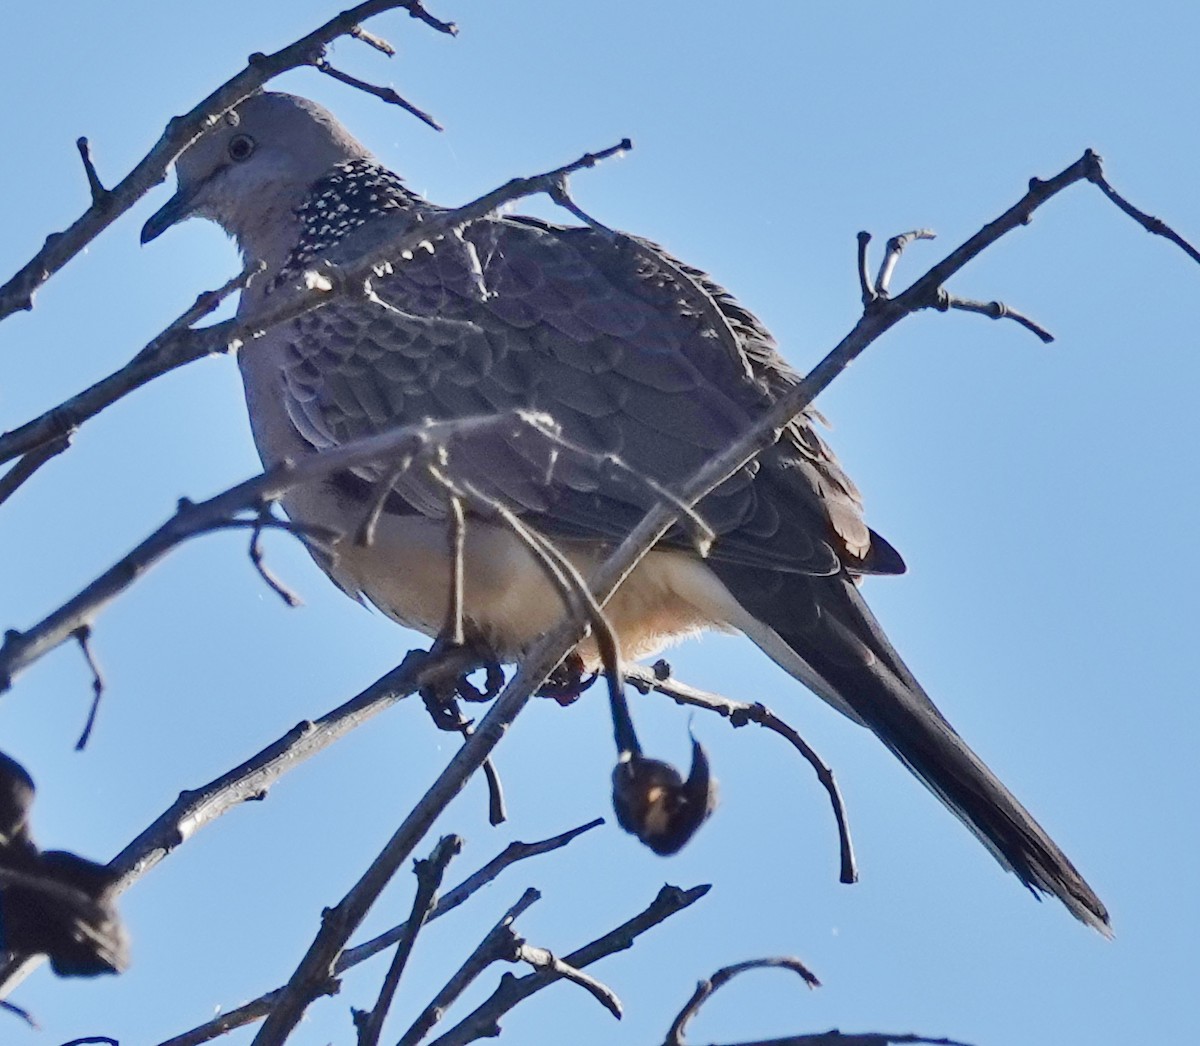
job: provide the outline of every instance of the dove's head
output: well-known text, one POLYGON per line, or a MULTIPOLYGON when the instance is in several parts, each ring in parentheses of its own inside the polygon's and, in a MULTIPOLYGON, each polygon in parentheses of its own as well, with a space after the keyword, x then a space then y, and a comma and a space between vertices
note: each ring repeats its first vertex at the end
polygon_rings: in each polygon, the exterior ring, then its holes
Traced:
POLYGON ((245 255, 271 263, 279 261, 278 254, 293 241, 285 230, 311 186, 337 163, 370 155, 326 109, 306 99, 285 93, 265 92, 250 96, 185 151, 176 161, 177 193, 144 225, 140 239, 145 244, 178 222, 196 216, 214 221, 234 237, 245 255))

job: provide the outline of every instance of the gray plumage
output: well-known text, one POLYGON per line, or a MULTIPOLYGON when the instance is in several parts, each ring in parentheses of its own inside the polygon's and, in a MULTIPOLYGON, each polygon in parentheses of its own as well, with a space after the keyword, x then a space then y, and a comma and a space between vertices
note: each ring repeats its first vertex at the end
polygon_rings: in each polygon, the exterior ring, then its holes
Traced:
MULTIPOLYGON (((454 419, 527 407, 551 414, 567 438, 668 485, 696 471, 797 380, 764 327, 706 275, 681 265, 713 298, 736 335, 736 352, 715 333, 670 272, 662 249, 640 240, 647 252, 594 231, 517 217, 479 219, 373 282, 380 303, 340 301, 275 328, 243 349, 239 357, 255 439, 265 463, 325 450, 423 418, 454 419)), ((641 657, 704 627, 742 630, 779 664, 847 715, 868 726, 1031 889, 1057 895, 1076 916, 1107 933, 1106 909, 1062 852, 945 721, 889 643, 856 589, 861 574, 903 572, 900 556, 864 523, 859 494, 804 414, 785 430, 778 443, 712 493, 698 508, 717 536, 708 560, 697 557, 682 530, 671 533, 616 594, 608 608, 626 654, 641 657)), ((243 296, 239 313, 252 316, 266 298, 320 260, 353 260, 437 211, 353 140, 323 108, 287 94, 260 94, 179 158, 177 196, 146 224, 144 240, 193 213, 216 220, 269 269, 243 296)), ((546 469, 546 449, 527 437, 462 440, 452 450, 449 469, 504 502, 587 571, 656 500, 648 488, 568 455, 546 469)), ((375 541, 367 549, 346 539, 322 565, 344 590, 370 600, 399 621, 434 635, 444 618, 448 589, 444 491, 419 469, 396 476, 375 541)), ((472 519, 467 528, 465 613, 471 626, 504 658, 515 659, 562 614, 559 601, 524 548, 500 525, 472 519)), ((287 495, 284 507, 296 519, 353 534, 387 465, 359 469, 287 495)))

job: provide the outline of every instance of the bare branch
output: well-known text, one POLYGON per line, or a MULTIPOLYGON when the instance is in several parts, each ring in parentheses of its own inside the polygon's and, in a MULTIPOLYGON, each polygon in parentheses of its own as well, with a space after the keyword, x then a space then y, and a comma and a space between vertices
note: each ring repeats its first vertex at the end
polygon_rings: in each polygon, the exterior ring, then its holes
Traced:
POLYGON ((364 43, 389 57, 394 57, 397 53, 395 48, 385 39, 364 29, 360 26, 354 26, 349 32, 350 36, 364 43))
MULTIPOLYGON (((494 827, 505 823, 507 816, 503 785, 493 761, 490 757, 484 760, 482 767, 488 791, 489 801, 489 824, 494 827)), ((470 737, 469 733, 465 733, 463 737, 470 737)))
MULTIPOLYGON (((561 974, 552 969, 543 969, 518 978, 506 975, 489 998, 456 1025, 433 1042, 429 1046, 463 1046, 480 1038, 494 1037, 500 1033, 500 1019, 526 998, 561 979, 561 974)), ((564 962, 572 968, 582 969, 615 952, 631 948, 637 937, 702 898, 710 888, 707 884, 684 890, 668 885, 662 888, 656 898, 645 910, 611 931, 564 957, 564 962)))
POLYGON ((772 957, 751 960, 725 967, 717 971, 709 978, 699 982, 695 991, 676 1017, 667 1034, 663 1046, 684 1046, 683 1036, 687 1025, 696 1015, 708 998, 736 976, 749 970, 764 968, 781 968, 791 970, 800 976, 810 988, 820 987, 820 981, 799 959, 788 957, 772 957))
POLYGON ((505 415, 407 426, 318 454, 310 455, 296 463, 287 461, 208 500, 197 503, 182 501, 173 517, 88 586, 25 633, 9 629, 0 648, 0 693, 9 688, 16 674, 62 643, 168 552, 195 535, 224 528, 238 512, 256 511, 259 505, 279 499, 288 490, 348 468, 407 454, 417 454, 448 439, 487 431, 519 428, 528 423, 523 411, 505 415))
MULTIPOLYGON (((197 322, 214 311, 230 296, 247 288, 253 279, 265 271, 266 265, 261 261, 248 261, 240 273, 215 290, 201 292, 192 305, 166 328, 163 335, 173 334, 191 327, 197 322)), ((157 350, 156 339, 144 348, 135 359, 144 355, 154 355, 157 350)))
POLYGON ((641 751, 624 695, 619 643, 610 623, 591 593, 585 580, 568 558, 552 543, 523 522, 514 512, 468 483, 457 483, 439 469, 431 466, 430 473, 453 494, 469 501, 475 510, 500 519, 527 548, 558 592, 568 612, 587 622, 593 632, 605 671, 617 745, 619 754, 641 751))
POLYGON ((942 289, 937 307, 942 311, 955 309, 983 315, 993 319, 1011 319, 1027 329, 1048 344, 1054 342, 1054 335, 1025 315, 999 301, 984 302, 958 297, 950 294, 942 289))
MULTIPOLYGON (((110 861, 107 867, 117 875, 111 892, 115 898, 191 836, 245 801, 264 799, 276 780, 398 701, 446 677, 454 677, 477 667, 477 655, 465 648, 443 651, 436 660, 420 650, 411 652, 402 663, 359 694, 315 721, 304 721, 245 762, 199 788, 181 793, 177 800, 110 861)), ((26 956, 17 954, 0 963, 0 995, 11 990, 36 965, 26 956)), ((520 852, 507 861, 497 860, 491 879, 509 864, 533 854, 520 852)), ((396 941, 396 937, 378 945, 375 952, 396 941)), ((247 1019, 260 1018, 265 1010, 247 1019)))
MULTIPOLYGON (((27 1010, 15 1003, 11 1003, 6 999, 0 999, 0 1010, 4 1010, 7 1014, 11 1014, 19 1020, 25 1022, 28 1026, 36 1031, 38 1027, 33 1015, 27 1010)), ((113 1046, 120 1046, 110 1038, 108 1042, 113 1042, 113 1046)), ((70 1042, 65 1042, 64 1046, 71 1046, 70 1042)))
MULTIPOLYGON (((751 960, 727 966, 715 972, 710 978, 698 982, 696 989, 675 1018, 664 1040, 663 1046, 684 1046, 684 1034, 686 1027, 712 995, 735 977, 750 970, 766 968, 780 968, 794 971, 809 988, 820 987, 820 982, 804 963, 793 957, 770 957, 751 960)), ((966 1046, 966 1044, 943 1038, 934 1039, 908 1034, 869 1033, 859 1034, 844 1034, 836 1030, 824 1033, 805 1034, 752 1043, 730 1044, 730 1046, 887 1046, 891 1044, 906 1044, 921 1043, 933 1046, 966 1046)))
MULTIPOLYGON (((875 340, 910 313, 937 305, 939 288, 981 252, 1011 230, 1027 224, 1035 210, 1053 196, 1080 180, 1095 178, 1096 155, 1088 150, 1083 157, 1047 181, 1035 181, 1022 199, 975 234, 894 298, 877 298, 868 304, 856 325, 805 378, 792 387, 736 441, 715 457, 675 491, 675 496, 693 505, 764 449, 776 442, 779 432, 875 340)), ((590 582, 601 606, 679 517, 673 506, 660 502, 627 536, 594 575, 590 582)), ((578 628, 571 623, 546 636, 530 653, 535 656, 559 643, 564 647, 577 641, 578 628)))
POLYGON ((588 622, 599 651, 604 670, 618 756, 640 753, 641 749, 624 694, 624 679, 618 639, 602 608, 592 595, 583 577, 554 544, 512 515, 509 525, 516 524, 539 555, 539 560, 549 565, 552 577, 563 578, 560 590, 568 609, 588 622))
POLYGON ((237 104, 282 72, 312 64, 325 46, 356 28, 362 21, 391 10, 402 9, 432 28, 453 35, 457 28, 430 15, 417 0, 367 0, 344 11, 300 39, 270 55, 253 54, 244 69, 215 90, 189 112, 170 121, 159 140, 133 170, 108 192, 102 203, 93 203, 67 230, 49 235, 41 249, 0 290, 0 321, 16 311, 32 309, 34 294, 58 271, 144 195, 164 180, 168 169, 181 152, 237 104))
POLYGON ((252 526, 252 534, 248 552, 251 563, 266 585, 276 593, 289 608, 296 608, 302 605, 302 600, 279 580, 266 566, 261 546, 261 536, 264 529, 281 521, 274 519, 269 505, 264 504, 259 507, 259 513, 252 526))
MULTIPOLYGON (((398 1042, 398 1046, 416 1046, 440 1019, 447 1009, 491 963, 514 959, 517 950, 516 937, 511 924, 541 896, 537 890, 530 888, 498 921, 398 1042)), ((265 1044, 273 1042, 261 1032, 255 1042, 265 1044)))
POLYGON ((394 833, 388 843, 339 904, 322 921, 320 929, 260 1032, 259 1046, 282 1041, 303 1015, 307 986, 320 981, 348 937, 361 922, 381 890, 452 799, 458 794, 505 734, 509 725, 563 656, 563 648, 545 640, 535 646, 534 655, 527 658, 472 735, 457 752, 394 833))
MULTIPOLYGON (((601 818, 552 838, 533 843, 514 842, 480 869, 436 901, 428 917, 431 921, 459 906, 480 889, 494 880, 502 871, 521 860, 559 849, 580 835, 603 823, 601 818)), ((282 992, 281 988, 265 994, 253 1001, 226 1013, 184 1034, 163 1042, 159 1046, 197 1046, 229 1031, 264 1018, 282 992)), ((397 943, 405 933, 408 923, 404 922, 377 937, 343 952, 334 967, 335 977, 397 943)))
MULTIPOLYGON (((443 731, 459 733, 465 741, 473 734, 473 721, 464 715, 454 695, 465 687, 465 680, 447 678, 435 686, 424 688, 420 695, 436 728, 443 731)), ((489 756, 483 762, 482 767, 488 791, 489 823, 494 826, 502 825, 507 818, 502 782, 492 760, 489 756)), ((447 644, 438 640, 431 649, 431 655, 438 651, 461 648, 464 644, 447 644)))
POLYGON ((104 187, 98 175, 91 156, 89 140, 85 137, 79 137, 76 143, 85 171, 93 206, 99 208, 106 207, 111 196, 110 191, 104 187))
POLYGON ((909 243, 918 240, 931 240, 936 238, 936 234, 930 229, 919 229, 891 237, 888 241, 882 263, 875 283, 874 292, 876 297, 885 297, 889 294, 892 275, 902 253, 909 243))
POLYGON ((404 925, 405 929, 397 945, 396 953, 384 979, 376 1005, 368 1014, 355 1014, 355 1021, 358 1031, 358 1046, 377 1046, 384 1019, 391 1006, 397 988, 418 934, 431 913, 437 892, 450 860, 462 850, 462 839, 452 835, 442 838, 426 860, 416 862, 415 869, 417 887, 410 916, 404 925))
POLYGON ((73 634, 81 650, 92 676, 93 698, 83 730, 75 745, 76 751, 82 751, 86 746, 91 734, 104 690, 104 679, 90 645, 91 629, 85 624, 76 629, 73 634))
MULTIPOLYGON (((455 23, 442 21, 436 18, 427 11, 419 1, 404 5, 410 16, 420 21, 439 32, 452 36, 456 36, 459 30, 455 23)), ((369 13, 363 17, 370 17, 369 13)))
POLYGON ((378 523, 386 506, 388 498, 393 492, 393 486, 412 465, 412 456, 402 456, 398 464, 390 470, 383 473, 375 484, 374 497, 355 535, 355 543, 367 548, 373 544, 378 523))
POLYGON ((436 661, 420 650, 412 652, 395 668, 357 695, 314 721, 304 721, 243 763, 197 789, 186 791, 111 861, 108 866, 120 876, 116 889, 122 892, 196 832, 247 800, 264 798, 276 780, 390 706, 444 676, 460 673, 473 667, 473 654, 467 650, 445 651, 436 661))
MULTIPOLYGON (((39 1030, 39 1026, 37 1022, 29 1011, 15 1004, 8 1000, 0 999, 0 1009, 11 1014, 21 1020, 29 1027, 34 1030, 39 1030)), ((120 1046, 111 1039, 107 1041, 115 1046, 120 1046)), ((63 1046, 72 1046, 69 1043, 63 1046)))
POLYGON ((549 950, 523 943, 518 948, 518 959, 532 966, 536 969, 552 972, 562 978, 578 985, 587 991, 606 1009, 617 1019, 621 1019, 623 1012, 622 1004, 614 991, 601 982, 554 956, 549 950))
POLYGON ((844 803, 832 770, 799 734, 796 730, 761 703, 746 703, 695 688, 671 678, 669 667, 661 660, 650 670, 637 665, 626 667, 625 678, 643 693, 657 691, 680 703, 714 712, 726 718, 736 727, 752 722, 783 737, 809 762, 829 796, 839 835, 840 866, 839 881, 848 885, 858 881, 856 862, 844 803))
POLYGON ((450 591, 446 618, 442 634, 446 641, 455 645, 462 645, 464 641, 463 612, 464 586, 464 556, 466 525, 461 497, 451 496, 448 500, 447 526, 450 562, 450 591))
POLYGON ((860 288, 861 301, 865 308, 876 296, 870 277, 868 257, 868 247, 872 237, 868 231, 858 231, 857 236, 857 266, 860 288))
POLYGON ((695 507, 680 499, 668 488, 650 476, 632 467, 614 453, 598 453, 564 437, 557 426, 540 426, 535 422, 533 427, 537 428, 544 439, 560 450, 595 467, 599 473, 649 491, 657 497, 674 505, 692 532, 696 549, 701 556, 707 556, 716 535, 695 507))
POLYGON ((1089 163, 1086 177, 1103 192, 1105 196, 1126 214, 1132 218, 1148 232, 1164 237, 1177 245, 1195 261, 1200 263, 1200 251, 1159 218, 1150 215, 1135 207, 1113 188, 1104 175, 1101 158, 1090 149, 1084 154, 1089 163))

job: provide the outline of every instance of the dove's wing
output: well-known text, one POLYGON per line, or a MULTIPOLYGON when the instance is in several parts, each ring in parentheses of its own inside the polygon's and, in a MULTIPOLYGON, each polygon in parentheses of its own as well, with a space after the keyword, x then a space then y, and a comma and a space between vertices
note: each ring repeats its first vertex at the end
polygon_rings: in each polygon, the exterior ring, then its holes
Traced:
MULTIPOLYGON (((765 328, 701 273, 692 273, 716 299, 736 333, 736 351, 711 329, 665 266, 654 264, 660 248, 613 239, 588 229, 565 229, 523 218, 475 222, 461 240, 440 240, 432 256, 421 251, 374 284, 380 302, 338 303, 299 318, 289 333, 284 395, 295 428, 318 450, 427 418, 452 419, 527 408, 551 415, 567 441, 593 454, 593 459, 562 451, 549 469, 547 448, 527 433, 454 443, 449 469, 519 512, 548 536, 611 541, 624 535, 656 499, 653 487, 594 459, 614 454, 632 471, 669 487, 690 475, 738 436, 796 376, 783 362, 765 328)), ((700 513, 717 534, 713 556, 800 573, 829 574, 843 566, 891 572, 903 568, 895 553, 864 526, 857 492, 805 416, 793 424, 773 450, 729 479, 701 504, 700 513), (765 470, 775 475, 771 485, 756 481, 765 470)), ((445 494, 418 468, 396 478, 392 509, 442 513, 445 494)), ((364 492, 386 468, 381 466, 358 472, 364 492)), ((363 245, 349 238, 341 249, 360 252, 363 245)), ((688 537, 678 530, 668 540, 684 545, 688 537)))

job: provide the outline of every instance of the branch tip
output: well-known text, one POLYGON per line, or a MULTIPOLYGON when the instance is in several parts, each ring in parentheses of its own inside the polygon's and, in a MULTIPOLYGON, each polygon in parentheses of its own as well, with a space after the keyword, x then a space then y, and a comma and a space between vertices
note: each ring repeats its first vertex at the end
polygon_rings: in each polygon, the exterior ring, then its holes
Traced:
POLYGON ((793 957, 771 957, 746 961, 721 968, 709 978, 698 982, 696 989, 674 1020, 664 1041, 664 1046, 684 1046, 683 1036, 687 1025, 697 1014, 705 1002, 718 990, 738 975, 750 970, 765 968, 784 968, 796 973, 809 988, 820 987, 820 981, 800 960, 793 957))
POLYGON ((302 599, 289 588, 267 567, 261 545, 261 539, 264 529, 271 527, 279 527, 283 529, 291 529, 289 525, 278 519, 273 514, 269 504, 263 503, 259 509, 258 514, 251 527, 251 537, 248 552, 252 564, 262 580, 289 608, 297 608, 303 605, 302 599))
POLYGON ((75 143, 85 170, 93 207, 100 208, 107 207, 111 200, 112 194, 101 182, 91 156, 89 140, 86 136, 80 136, 75 143))
POLYGON ((349 31, 349 35, 389 57, 394 57, 397 53, 395 47, 383 38, 366 30, 361 25, 355 25, 349 31))

